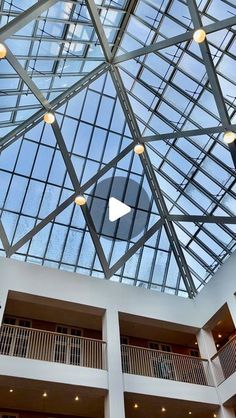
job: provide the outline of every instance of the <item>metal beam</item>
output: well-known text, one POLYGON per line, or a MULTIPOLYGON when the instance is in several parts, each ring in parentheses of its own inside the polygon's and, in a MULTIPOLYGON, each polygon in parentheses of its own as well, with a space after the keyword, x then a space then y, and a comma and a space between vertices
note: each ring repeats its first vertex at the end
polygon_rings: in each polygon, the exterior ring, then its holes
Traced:
POLYGON ((107 261, 102 247, 92 218, 89 210, 88 209, 87 205, 85 205, 81 207, 82 211, 88 227, 94 246, 100 262, 103 269, 104 274, 107 279, 109 278, 109 266, 107 261))
POLYGON ((122 40, 123 35, 126 29, 129 22, 130 17, 134 10, 138 1, 139 0, 130 0, 121 25, 116 38, 115 43, 112 49, 112 60, 114 60, 114 58, 119 48, 119 46, 122 40))
MULTIPOLYGON (((220 133, 225 132, 225 127, 221 126, 217 126, 219 127, 214 127, 197 129, 185 131, 179 131, 181 130, 175 131, 170 133, 153 135, 145 137, 140 137, 139 142, 143 143, 156 141, 163 140, 177 139, 180 138, 191 137, 205 135, 211 135, 220 133)), ((236 131, 236 124, 231 124, 226 127, 229 131, 230 130, 236 131)))
POLYGON ((63 137, 57 121, 56 119, 55 121, 52 125, 52 128, 59 148, 67 170, 74 189, 76 193, 78 193, 80 189, 80 184, 70 157, 63 137))
MULTIPOLYGON (((188 41, 192 39, 194 31, 191 30, 184 33, 164 40, 138 49, 121 55, 117 57, 113 60, 113 64, 117 64, 122 62, 155 52, 159 51, 168 47, 175 45, 175 46, 180 43, 188 41)), ((204 27, 205 33, 212 33, 222 29, 230 27, 236 24, 236 17, 232 17, 224 20, 213 23, 204 27)))
MULTIPOLYGON (((13 254, 28 241, 54 219, 64 210, 72 203, 73 203, 77 193, 75 192, 61 204, 53 211, 49 214, 30 231, 26 234, 15 244, 7 250, 7 255, 10 256, 13 254)), ((121 153, 114 158, 107 164, 97 173, 83 185, 81 185, 79 192, 82 194, 89 188, 99 180, 108 171, 130 152, 133 147, 133 144, 128 145, 121 153)))
POLYGON ((36 18, 46 10, 48 9, 59 1, 60 0, 40 0, 37 2, 31 7, 25 11, 21 13, 16 17, 0 29, 0 42, 2 42, 7 39, 12 35, 17 32, 22 28, 24 27, 30 22, 36 18))
MULTIPOLYGON (((57 97, 50 102, 50 108, 55 111, 71 98, 90 85, 94 81, 102 75, 108 71, 109 64, 103 63, 97 67, 92 71, 70 87, 57 97)), ((41 109, 41 110, 37 112, 0 140, 0 149, 1 151, 6 148, 19 138, 26 132, 30 130, 40 122, 45 112, 45 109, 41 109)))
POLYGON ((98 13, 96 5, 93 0, 85 0, 92 21, 102 49, 106 60, 108 62, 110 62, 112 57, 111 50, 106 37, 104 29, 102 25, 100 17, 98 13))
POLYGON ((109 278, 124 265, 126 261, 127 261, 144 245, 147 240, 151 238, 154 234, 164 223, 164 219, 161 218, 131 247, 109 270, 109 278))
MULTIPOLYGON (((164 220, 164 224, 167 235, 174 254, 182 277, 190 298, 192 298, 198 293, 196 288, 179 242, 172 222, 168 220, 168 210, 159 185, 156 178, 155 173, 148 156, 147 151, 139 156, 148 182, 153 195, 154 200, 159 211, 160 216, 164 220)), ((111 66, 110 72, 124 113, 125 114, 127 123, 133 137, 133 140, 136 144, 141 136, 141 134, 136 119, 130 104, 129 99, 124 86, 118 69, 114 66, 111 66)))
POLYGON ((46 109, 50 109, 50 105, 47 100, 32 80, 25 69, 23 68, 19 62, 12 53, 8 47, 7 50, 7 55, 6 57, 9 63, 14 69, 19 76, 24 82, 34 95, 42 106, 46 109))
POLYGON ((0 238, 2 242, 3 247, 7 255, 7 252, 10 246, 10 244, 7 237, 5 230, 1 221, 0 222, 0 238))
MULTIPOLYGON (((230 123, 230 118, 227 109, 224 97, 222 93, 219 81, 214 64, 211 53, 207 40, 199 44, 203 59, 206 70, 215 100, 216 104, 222 123, 226 131, 230 123)), ((188 6, 191 17, 195 30, 201 28, 202 26, 201 18, 195 0, 188 0, 188 6)), ((233 147, 229 147, 234 164, 236 169, 236 153, 231 151, 233 147)), ((234 25, 236 24, 236 16, 233 17, 234 25)))
POLYGON ((236 224, 236 216, 231 216, 233 217, 227 216, 223 216, 205 215, 201 216, 197 215, 168 215, 167 217, 170 221, 177 222, 186 222, 201 223, 205 223, 226 224, 236 224))

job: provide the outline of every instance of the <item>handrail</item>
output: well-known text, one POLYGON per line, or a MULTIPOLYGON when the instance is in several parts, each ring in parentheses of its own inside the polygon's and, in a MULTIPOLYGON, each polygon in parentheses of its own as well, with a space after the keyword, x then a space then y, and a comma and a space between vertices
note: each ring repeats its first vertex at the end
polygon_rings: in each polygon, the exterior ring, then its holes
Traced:
POLYGON ((185 382, 203 385, 213 386, 213 382, 208 361, 204 359, 183 354, 175 353, 165 351, 157 350, 141 347, 126 345, 121 345, 122 365, 123 373, 133 374, 185 382))
POLYGON ((198 357, 194 357, 190 355, 185 354, 175 353, 167 351, 153 349, 140 346, 131 345, 127 345, 123 344, 122 346, 125 346, 135 348, 142 350, 154 352, 157 352, 165 354, 174 354, 176 356, 185 357, 201 361, 208 361, 207 359, 198 357))
POLYGON ((212 361, 223 351, 224 351, 227 346, 232 343, 233 340, 236 340, 236 335, 234 336, 227 341, 215 354, 215 355, 211 357, 211 361, 212 361))
POLYGON ((5 355, 21 357, 32 359, 47 361, 100 369, 106 369, 106 342, 100 340, 49 331, 13 325, 3 324, 0 329, 0 354, 5 355))
POLYGON ((233 374, 236 370, 236 336, 235 336, 229 340, 211 359, 216 379, 218 385, 220 384, 233 374))

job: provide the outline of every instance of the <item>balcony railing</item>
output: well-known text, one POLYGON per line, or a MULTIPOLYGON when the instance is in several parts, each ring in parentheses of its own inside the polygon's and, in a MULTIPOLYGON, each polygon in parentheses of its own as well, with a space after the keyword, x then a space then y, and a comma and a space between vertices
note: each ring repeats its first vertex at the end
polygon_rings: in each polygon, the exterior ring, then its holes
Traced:
POLYGON ((216 379, 218 385, 228 378, 230 376, 235 372, 236 372, 236 336, 235 336, 226 343, 211 359, 213 366, 216 379))
POLYGON ((106 369, 106 343, 103 341, 87 338, 41 330, 11 325, 3 325, 0 329, 0 354, 27 358, 67 364, 98 369, 106 369))
POLYGON ((209 386, 213 386, 213 381, 210 373, 208 361, 200 358, 184 355, 139 347, 124 345, 121 346, 123 372, 126 373, 145 376, 184 382, 209 386))

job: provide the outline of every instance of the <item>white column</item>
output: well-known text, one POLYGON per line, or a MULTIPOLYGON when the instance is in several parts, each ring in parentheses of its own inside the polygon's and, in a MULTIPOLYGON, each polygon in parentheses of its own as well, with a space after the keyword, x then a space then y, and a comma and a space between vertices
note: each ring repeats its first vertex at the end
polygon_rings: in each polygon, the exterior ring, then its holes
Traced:
POLYGON ((236 296, 232 295, 232 299, 231 297, 227 302, 228 307, 232 318, 232 320, 234 324, 235 330, 236 328, 236 296))
POLYGON ((198 344, 200 355, 201 357, 209 360, 217 351, 213 336, 211 331, 209 330, 207 330, 201 329, 196 336, 198 344))
POLYGON ((8 289, 5 289, 3 286, 0 290, 0 308, 1 306, 0 311, 0 326, 2 323, 2 321, 4 313, 7 300, 8 293, 8 289))
POLYGON ((218 360, 218 359, 214 362, 214 366, 210 359, 215 355, 217 351, 213 336, 211 331, 207 330, 201 329, 196 336, 198 344, 200 354, 201 358, 206 359, 209 361, 209 370, 213 380, 212 384, 213 383, 217 388, 217 383, 218 379, 222 376, 222 369, 221 365, 218 360))
POLYGON ((234 409, 232 408, 226 407, 222 405, 221 406, 218 411, 217 416, 217 418, 235 418, 235 416, 234 409))
POLYGON ((108 379, 109 391, 107 397, 105 401, 105 418, 125 418, 124 395, 123 384, 123 380, 121 358, 120 339, 119 320, 118 311, 114 308, 109 308, 106 312, 103 319, 103 338, 107 343, 107 359, 108 379))

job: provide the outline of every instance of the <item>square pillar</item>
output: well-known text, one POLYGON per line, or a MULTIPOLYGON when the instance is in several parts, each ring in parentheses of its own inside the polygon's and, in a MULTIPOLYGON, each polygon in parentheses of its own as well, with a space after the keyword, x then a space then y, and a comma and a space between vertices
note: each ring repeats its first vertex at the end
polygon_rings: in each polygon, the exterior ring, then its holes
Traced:
POLYGON ((221 405, 216 415, 217 415, 217 418, 235 418, 235 416, 234 409, 232 408, 226 407, 222 405, 221 405))
POLYGON ((234 324, 235 330, 236 328, 236 297, 234 294, 231 299, 227 301, 228 308, 230 312, 230 314, 232 318, 232 320, 234 324))
POLYGON ((121 354, 120 339, 119 318, 118 311, 114 308, 107 309, 103 319, 103 340, 107 342, 107 365, 108 379, 109 391, 107 397, 105 401, 105 418, 125 418, 124 396, 123 379, 122 369, 121 354))
POLYGON ((8 289, 5 289, 3 286, 0 291, 0 326, 2 323, 4 313, 7 300, 8 293, 8 289))

